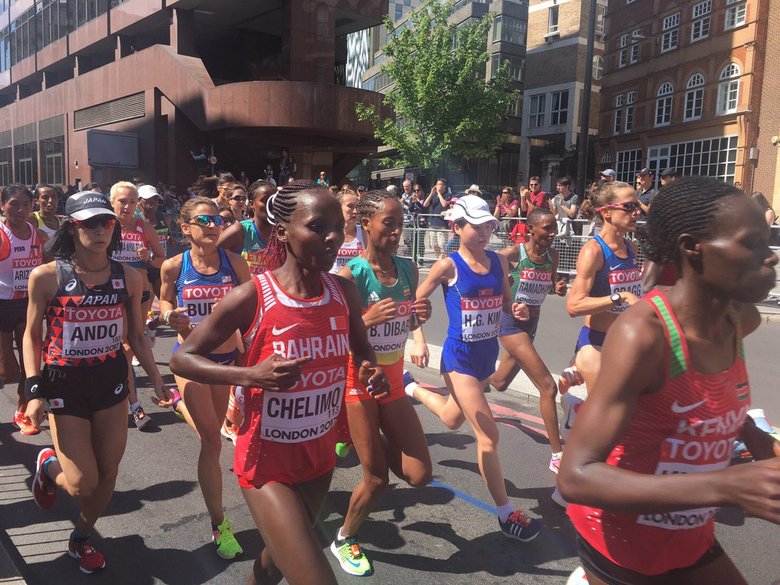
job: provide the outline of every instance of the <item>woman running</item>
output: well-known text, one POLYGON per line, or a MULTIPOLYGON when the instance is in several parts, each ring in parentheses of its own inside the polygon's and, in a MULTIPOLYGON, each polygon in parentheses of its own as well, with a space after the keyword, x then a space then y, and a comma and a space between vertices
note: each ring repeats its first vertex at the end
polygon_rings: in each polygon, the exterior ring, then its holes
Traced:
POLYGON ((30 272, 42 263, 43 244, 40 233, 27 221, 32 211, 33 195, 27 187, 13 184, 3 188, 0 194, 0 208, 4 217, 0 224, 0 355, 0 388, 7 382, 17 382, 17 404, 12 423, 25 435, 34 435, 40 432, 39 424, 25 416, 26 402, 24 391, 25 368, 22 338, 24 333, 28 307, 28 283, 30 272), (14 337, 19 353, 19 362, 14 354, 14 337))
POLYGON ((447 427, 454 430, 468 420, 476 437, 480 472, 496 505, 500 529, 505 536, 527 542, 536 537, 541 529, 539 521, 528 517, 521 509, 514 510, 507 496, 502 467, 498 454, 499 432, 484 393, 485 384, 494 372, 499 349, 497 340, 502 310, 511 312, 516 319, 528 319, 528 308, 523 304, 513 303, 509 294, 506 259, 486 249, 497 223, 485 201, 474 195, 465 195, 453 205, 448 219, 454 223, 454 231, 460 238, 460 249, 434 264, 427 278, 417 290, 417 299, 427 299, 441 285, 450 322, 442 352, 441 371, 449 393, 447 398, 415 384, 407 384, 407 392, 438 416, 447 427))
POLYGON ((268 220, 266 205, 270 196, 276 192, 276 187, 265 180, 257 180, 249 186, 249 196, 253 211, 253 218, 245 219, 224 230, 220 236, 218 244, 221 248, 227 249, 242 255, 249 265, 250 273, 254 276, 265 271, 267 258, 264 251, 272 235, 272 227, 268 220))
MULTIPOLYGON (((163 260, 167 257, 170 234, 170 223, 168 217, 159 211, 159 207, 163 200, 162 196, 153 185, 142 185, 138 190, 139 199, 138 204, 142 219, 152 226, 156 234, 162 253, 163 260)), ((159 300, 160 296, 161 280, 160 269, 147 262, 146 268, 147 276, 154 294, 159 300)))
POLYGON ((227 190, 226 194, 229 203, 229 207, 234 217, 244 221, 246 215, 247 203, 247 195, 246 188, 240 184, 235 184, 227 190))
MULTIPOLYGON (((641 268, 637 260, 635 245, 625 236, 635 229, 640 209, 635 189, 626 182, 607 182, 600 186, 595 198, 595 209, 603 222, 600 232, 584 244, 579 254, 576 267, 577 276, 568 295, 566 306, 571 317, 585 316, 585 323, 581 330, 576 344, 573 367, 567 369, 560 382, 560 392, 565 393, 570 385, 584 382, 589 391, 599 373, 601 350, 607 331, 617 317, 642 296, 641 268)), ((571 426, 567 414, 566 428, 571 426)))
MULTIPOLYGON (((210 314, 214 305, 236 286, 250 280, 248 265, 239 255, 218 248, 217 243, 223 222, 215 203, 207 198, 197 197, 187 201, 180 210, 181 231, 190 240, 191 248, 165 262, 162 267, 162 294, 160 309, 164 321, 178 333, 174 353, 195 327, 210 314)), ((225 517, 222 502, 221 437, 220 432, 228 404, 229 386, 225 384, 201 384, 176 375, 176 383, 185 406, 178 409, 199 436, 201 445, 198 463, 198 478, 211 521, 212 538, 220 557, 229 560, 244 552, 230 530, 230 521, 225 517)), ((237 358, 238 336, 234 335, 208 356, 218 364, 233 364, 237 358)))
POLYGON ((558 472, 562 451, 560 439, 556 401, 557 385, 550 372, 537 352, 533 344, 538 326, 542 304, 548 294, 554 293, 564 297, 567 289, 566 280, 557 278, 558 253, 552 246, 557 231, 556 217, 550 209, 538 207, 529 213, 527 220, 528 232, 528 242, 506 248, 498 253, 512 265, 518 265, 513 272, 512 297, 516 303, 528 305, 529 316, 528 320, 519 320, 506 313, 501 314, 499 339, 504 349, 498 370, 490 377, 489 383, 499 391, 505 391, 522 368, 540 393, 540 409, 549 440, 552 453, 549 468, 554 473, 558 472))
MULTIPOLYGON (((141 277, 142 286, 141 307, 144 315, 148 314, 151 303, 151 288, 147 273, 147 266, 159 269, 165 259, 165 255, 159 243, 158 236, 150 223, 135 215, 139 199, 138 191, 132 182, 118 182, 110 188, 110 202, 121 227, 121 238, 120 247, 115 250, 113 259, 137 270, 141 277)), ((151 420, 144 411, 137 394, 134 372, 131 369, 129 381, 129 399, 131 412, 137 428, 142 430, 151 420)), ((125 343, 125 350, 128 361, 132 364, 134 355, 131 348, 125 343)), ((159 376, 156 363, 152 361, 153 372, 146 370, 150 376, 159 376)))
POLYGON ((351 260, 359 256, 364 248, 364 237, 362 227, 357 222, 359 199, 357 194, 350 186, 346 185, 335 195, 340 204, 344 219, 344 241, 339 250, 338 255, 334 264, 330 271, 332 273, 339 273, 344 266, 351 260))
POLYGON ((344 522, 330 548, 343 570, 352 575, 365 576, 373 573, 373 567, 360 546, 357 535, 360 527, 389 481, 389 470, 413 487, 422 487, 430 481, 432 466, 423 429, 411 403, 405 395, 403 378, 405 346, 410 330, 417 328, 430 317, 431 305, 428 299, 413 301, 419 278, 417 269, 411 261, 396 256, 403 229, 403 210, 400 200, 385 190, 369 191, 360 202, 359 209, 363 232, 367 240, 367 248, 362 255, 349 261, 339 274, 356 284, 361 300, 364 322, 377 359, 388 378, 391 392, 381 397, 372 396, 364 385, 354 378, 355 365, 351 359, 348 369, 346 403, 351 439, 361 463, 364 476, 353 492, 344 522))
POLYGON ((579 414, 558 478, 562 493, 571 503, 567 511, 577 531, 580 556, 590 584, 710 584, 747 585, 745 580, 714 537, 714 515, 718 506, 736 505, 749 514, 780 524, 780 471, 777 460, 729 466, 733 438, 740 436, 757 459, 780 456, 780 445, 745 415, 751 403, 742 339, 761 323, 754 303, 762 301, 774 285, 777 257, 768 246, 768 229, 761 212, 739 189, 711 178, 687 176, 663 188, 654 199, 648 219, 648 257, 661 265, 673 261, 680 270, 680 278, 668 292, 654 291, 613 323, 603 349, 602 372, 579 414))
POLYGON ((56 260, 34 269, 29 280, 30 300, 24 337, 24 362, 28 376, 24 384, 25 395, 28 400, 26 414, 34 425, 40 425, 47 404, 54 449, 46 448, 38 454, 32 490, 36 505, 47 510, 55 504, 57 486, 78 500, 79 514, 68 545, 68 554, 78 560, 81 572, 90 573, 105 566, 105 558, 87 542, 93 526, 110 501, 127 438, 128 367, 121 343, 125 337, 151 376, 160 406, 170 406, 170 397, 157 370, 144 334, 143 315, 140 304, 143 288, 141 275, 110 258, 120 245, 120 228, 108 200, 99 193, 83 192, 71 195, 66 204, 67 218, 47 245, 47 250, 56 260), (48 331, 46 339, 41 338, 44 323, 48 331))
POLYGON ((361 301, 354 285, 343 278, 328 274, 343 239, 343 218, 339 205, 327 190, 293 185, 284 187, 267 201, 267 215, 275 225, 268 251, 271 270, 236 288, 217 304, 201 326, 194 329, 171 359, 171 368, 178 376, 208 384, 235 384, 246 388, 246 414, 237 442, 234 470, 265 546, 255 562, 249 584, 277 583, 284 577, 290 585, 336 585, 336 579, 325 556, 313 527, 328 491, 335 462, 336 426, 343 402, 350 348, 359 367, 357 378, 379 397, 390 391, 381 367, 372 367, 375 358, 361 318, 361 301), (247 348, 244 366, 216 364, 206 357, 230 339, 238 329, 247 348))
POLYGON ((39 209, 31 214, 27 219, 35 227, 43 232, 48 238, 52 237, 61 224, 62 220, 57 214, 58 205, 62 195, 60 188, 50 185, 38 185, 35 190, 36 203, 39 209))

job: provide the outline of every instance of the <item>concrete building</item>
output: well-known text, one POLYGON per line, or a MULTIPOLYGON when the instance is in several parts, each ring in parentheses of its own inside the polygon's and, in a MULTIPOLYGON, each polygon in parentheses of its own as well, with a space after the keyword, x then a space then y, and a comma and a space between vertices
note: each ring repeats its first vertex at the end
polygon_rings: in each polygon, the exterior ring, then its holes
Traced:
MULTIPOLYGON (((555 182, 558 177, 566 175, 575 178, 577 170, 577 153, 581 124, 590 6, 590 0, 530 0, 528 20, 528 37, 526 55, 525 93, 523 107, 523 134, 530 142, 529 157, 524 170, 525 182, 529 176, 541 176, 543 190, 554 192, 555 182)), ((606 0, 599 0, 597 7, 593 74, 589 123, 589 133, 592 137, 598 133, 599 99, 603 64, 606 0)), ((594 145, 591 140, 589 160, 593 160, 594 145)))
MULTIPOLYGON (((730 182, 740 182, 747 191, 753 186, 759 149, 759 112, 762 107, 762 85, 765 104, 772 101, 777 81, 765 83, 764 69, 767 52, 767 29, 770 0, 701 0, 697 1, 615 0, 610 2, 607 17, 607 37, 606 70, 603 81, 597 150, 598 168, 615 168, 619 179, 633 183, 637 171, 643 167, 659 170, 674 166, 684 175, 708 175, 730 182)), ((774 127, 761 128, 765 138, 761 146, 767 155, 761 166, 767 177, 762 184, 773 184, 768 167, 772 167, 777 155, 769 138, 780 130, 780 122, 776 109, 774 127)))
MULTIPOLYGON (((502 185, 516 185, 528 156, 527 151, 528 142, 521 136, 522 120, 522 93, 524 85, 526 42, 528 31, 528 0, 461 0, 455 3, 450 22, 457 25, 472 19, 479 19, 489 12, 495 14, 495 21, 488 37, 488 49, 491 56, 486 68, 487 77, 504 62, 508 60, 514 88, 520 91, 519 99, 509 109, 503 128, 507 134, 505 142, 500 151, 493 157, 469 161, 469 170, 462 176, 455 176, 454 171, 449 178, 455 183, 478 183, 483 189, 499 191, 502 185)), ((367 90, 385 92, 391 89, 391 80, 381 70, 383 59, 382 48, 387 40, 387 32, 384 26, 350 36, 350 45, 355 51, 350 50, 347 69, 356 73, 349 79, 360 78, 360 87, 367 90)), ((394 21, 396 28, 405 26, 410 19, 415 8, 423 3, 419 0, 390 0, 388 16, 402 15, 394 21)), ((399 179, 404 173, 404 169, 375 170, 373 176, 381 175, 382 179, 399 179)))
POLYGON ((200 172, 216 169, 247 172, 250 178, 258 177, 266 164, 275 165, 286 148, 297 161, 299 177, 310 177, 322 168, 337 179, 376 148, 370 126, 355 119, 355 103, 380 104, 380 94, 346 86, 347 34, 377 25, 387 10, 387 0, 253 0, 0 0, 0 183, 74 183, 94 180, 106 184, 119 178, 133 176, 185 186, 200 172))

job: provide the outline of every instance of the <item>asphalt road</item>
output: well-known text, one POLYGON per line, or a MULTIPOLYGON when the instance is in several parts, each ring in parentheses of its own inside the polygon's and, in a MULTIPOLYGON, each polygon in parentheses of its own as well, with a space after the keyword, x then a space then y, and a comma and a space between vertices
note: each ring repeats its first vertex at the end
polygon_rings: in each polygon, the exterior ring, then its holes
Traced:
MULTIPOLYGON (((222 461, 225 480, 224 504, 246 553, 242 560, 230 563, 217 558, 210 540, 208 519, 194 472, 199 447, 195 434, 171 413, 151 406, 148 387, 140 392, 159 430, 144 434, 129 426, 129 440, 115 495, 105 516, 99 521, 93 542, 106 554, 108 565, 104 572, 86 578, 64 551, 76 509, 73 501, 62 493, 55 509, 44 513, 33 504, 29 491, 35 456, 41 446, 51 444, 48 431, 28 439, 14 432, 9 422, 15 401, 7 387, 0 396, 0 537, 29 585, 67 585, 85 582, 115 585, 179 585, 244 583, 261 542, 230 471, 233 447, 225 441, 222 461)), ((572 529, 563 511, 549 500, 555 477, 546 469, 550 450, 542 433, 536 401, 523 394, 489 394, 501 431, 501 452, 510 499, 544 521, 544 531, 529 545, 507 540, 498 533, 488 494, 477 471, 474 437, 466 427, 450 432, 422 406, 415 407, 426 432, 434 466, 435 482, 419 490, 394 481, 361 531, 362 541, 375 566, 376 574, 367 579, 346 576, 331 559, 341 584, 370 583, 378 585, 531 583, 562 584, 577 565, 572 529)), ((717 535, 751 584, 780 583, 780 528, 746 516, 737 510, 724 509, 718 514, 717 535)), ((577 326, 553 300, 545 308, 539 339, 541 353, 555 370, 567 362, 577 326)), ((358 463, 353 455, 340 463, 318 528, 325 548, 338 528, 352 490, 360 476, 358 463)), ((751 372, 764 381, 754 385, 756 400, 769 410, 770 420, 780 421, 780 409, 769 401, 769 373, 776 368, 774 352, 780 332, 771 324, 748 354, 756 353, 751 372)), ((155 352, 165 373, 173 339, 161 337, 155 352)), ((438 371, 417 372, 421 381, 440 386, 438 371)), ((436 342, 436 326, 429 327, 430 342, 436 342)))

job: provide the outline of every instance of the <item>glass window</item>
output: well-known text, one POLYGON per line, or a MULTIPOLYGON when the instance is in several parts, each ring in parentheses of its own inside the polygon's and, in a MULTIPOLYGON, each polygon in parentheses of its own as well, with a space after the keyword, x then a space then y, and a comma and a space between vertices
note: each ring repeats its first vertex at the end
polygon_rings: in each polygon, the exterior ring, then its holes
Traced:
MULTIPOLYGON (((0 33, 0 72, 7 71, 11 66, 11 32, 10 27, 5 27, 0 33)), ((6 182, 1 184, 7 184, 6 182)))
POLYGON ((548 34, 558 33, 559 6, 555 5, 548 8, 548 34))
POLYGON ((637 44, 633 44, 631 48, 630 63, 633 64, 637 63, 639 60, 639 45, 637 44))
POLYGON ((504 15, 500 15, 495 18, 493 28, 493 42, 503 41, 519 45, 526 45, 527 24, 526 21, 504 15))
POLYGON ((664 126, 669 124, 671 120, 672 108, 672 100, 673 88, 672 84, 668 82, 664 82, 659 88, 657 92, 656 108, 655 113, 655 126, 664 126))
POLYGON ((740 68, 734 63, 729 63, 721 72, 719 77, 720 81, 718 86, 717 105, 716 114, 721 115, 735 113, 738 107, 740 68))
POLYGON ((613 131, 613 134, 618 134, 622 131, 623 121, 623 109, 616 109, 615 112, 613 131))
POLYGON ((37 48, 40 49, 48 45, 65 36, 68 31, 67 3, 61 0, 43 0, 43 2, 36 4, 37 48))
POLYGON ((617 180, 627 182, 633 185, 637 173, 642 167, 642 149, 633 150, 621 151, 617 153, 617 159, 615 169, 617 176, 617 180))
POLYGON ((725 21, 725 28, 726 30, 740 26, 745 24, 746 20, 746 2, 737 0, 728 0, 727 4, 729 5, 726 12, 725 21))
POLYGON ((70 17, 69 22, 70 26, 70 30, 74 30, 90 21, 107 12, 108 8, 108 0, 70 0, 68 4, 70 8, 70 17))
POLYGON ((34 24, 35 14, 35 6, 24 13, 11 24, 11 64, 14 65, 35 53, 35 28, 34 24))
POLYGON ((705 81, 703 75, 699 73, 695 73, 689 79, 686 85, 686 89, 684 119, 685 121, 696 120, 701 118, 703 107, 703 88, 705 81))
POLYGON ((569 92, 568 90, 552 92, 551 115, 551 124, 554 125, 566 124, 568 120, 568 114, 569 92))
POLYGON ((497 72, 500 66, 505 63, 508 63, 508 71, 509 75, 513 80, 522 82, 524 79, 524 59, 520 57, 510 57, 493 54, 491 58, 491 70, 494 75, 497 72))
POLYGON ((529 128, 539 128, 545 126, 546 97, 546 94, 539 94, 530 97, 530 109, 529 128))
POLYGON ((634 105, 628 105, 625 110, 625 130, 624 128, 625 133, 629 133, 633 131, 634 105))

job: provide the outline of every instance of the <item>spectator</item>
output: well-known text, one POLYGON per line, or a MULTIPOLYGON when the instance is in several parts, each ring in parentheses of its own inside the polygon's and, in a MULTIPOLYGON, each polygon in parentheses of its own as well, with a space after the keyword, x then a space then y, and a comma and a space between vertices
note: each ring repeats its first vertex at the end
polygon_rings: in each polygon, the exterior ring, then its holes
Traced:
POLYGON ((501 218, 499 222, 500 230, 506 232, 510 232, 516 222, 508 219, 517 217, 520 203, 515 197, 513 189, 509 186, 505 186, 497 198, 494 210, 494 217, 501 218))
POLYGON ((357 189, 359 198, 362 198, 367 192, 367 187, 364 185, 360 185, 357 189))
POLYGON ((547 195, 545 192, 541 190, 541 179, 537 176, 532 176, 529 181, 530 193, 529 191, 527 202, 527 212, 529 213, 534 209, 538 207, 549 208, 549 203, 547 195))
POLYGON ((316 182, 316 185, 320 187, 324 187, 326 188, 330 186, 330 181, 327 177, 327 172, 323 170, 319 172, 319 177, 316 182))
POLYGON ((281 157, 279 165, 279 185, 285 185, 289 183, 290 179, 294 179, 297 171, 297 166, 294 158, 289 153, 288 149, 282 149, 281 153, 281 157))
POLYGON ((444 248, 447 242, 448 232, 447 224, 442 215, 450 206, 452 197, 448 190, 445 179, 439 179, 424 202, 423 205, 429 215, 428 247, 432 250, 439 260, 445 258, 444 248))
POLYGON ((616 180, 616 172, 612 169, 604 169, 600 174, 600 179, 605 182, 611 182, 616 180))
POLYGON ((386 191, 391 195, 396 198, 398 198, 399 197, 398 190, 397 186, 393 184, 389 184, 386 188, 386 191))
POLYGON ((764 214, 765 219, 768 225, 771 226, 775 224, 777 218, 776 214, 767 199, 762 192, 755 191, 751 195, 752 199, 757 203, 764 214))
POLYGON ((654 172, 648 168, 642 168, 637 175, 637 191, 636 195, 639 200, 641 209, 641 215, 642 219, 646 219, 648 213, 651 205, 652 199, 654 198, 656 191, 654 187, 654 172))
POLYGON ((562 177, 557 180, 556 184, 557 194, 552 200, 551 209, 556 216, 558 228, 558 235, 566 237, 571 236, 574 232, 571 220, 576 219, 579 206, 579 196, 571 191, 571 179, 568 177, 562 177))
POLYGON ((676 168, 667 168, 661 172, 660 177, 661 188, 675 181, 679 176, 678 172, 676 168))
POLYGON ((403 206, 407 212, 411 206, 413 192, 412 187, 412 182, 407 179, 402 182, 402 189, 401 198, 403 206))
MULTIPOLYGON (((426 210, 423 204, 423 196, 424 190, 420 184, 414 184, 412 191, 412 196, 409 211, 413 222, 420 228, 424 230, 428 227, 427 217, 420 217, 420 214, 424 214, 426 210)), ((421 259, 424 255, 425 249, 424 237, 418 237, 418 265, 422 266, 423 263, 421 259)))

